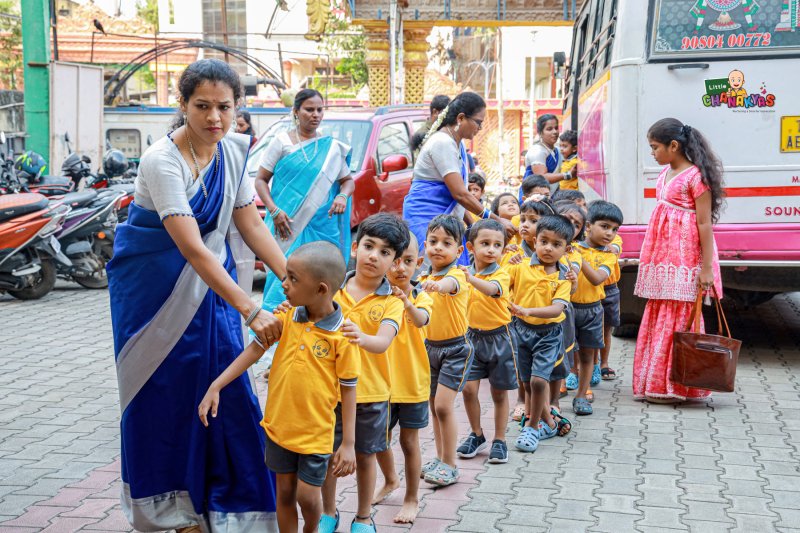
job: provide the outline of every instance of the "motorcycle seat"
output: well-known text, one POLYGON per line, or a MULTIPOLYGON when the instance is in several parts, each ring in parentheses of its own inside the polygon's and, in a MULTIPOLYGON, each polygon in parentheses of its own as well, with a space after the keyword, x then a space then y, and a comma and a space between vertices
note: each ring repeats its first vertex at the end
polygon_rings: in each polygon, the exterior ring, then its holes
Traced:
POLYGON ((68 205, 73 208, 75 208, 87 205, 94 201, 97 196, 97 192, 92 189, 88 189, 83 191, 68 193, 53 201, 60 201, 68 205))
POLYGON ((117 190, 127 193, 125 194, 133 194, 135 191, 135 185, 132 183, 121 183, 111 182, 107 188, 117 190))
POLYGON ((0 196, 0 222, 48 208, 49 203, 46 197, 37 193, 19 193, 0 196))
POLYGON ((69 187, 72 183, 72 180, 69 178, 61 176, 51 176, 47 175, 39 178, 35 183, 36 186, 65 186, 69 187))

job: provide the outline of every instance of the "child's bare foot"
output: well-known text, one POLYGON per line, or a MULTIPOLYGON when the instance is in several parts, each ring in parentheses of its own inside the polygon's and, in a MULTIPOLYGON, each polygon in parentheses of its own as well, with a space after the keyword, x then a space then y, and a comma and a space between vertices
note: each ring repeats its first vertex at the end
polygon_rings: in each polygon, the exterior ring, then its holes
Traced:
POLYGON ((409 502, 404 501, 403 505, 400 510, 394 518, 394 523, 412 523, 414 522, 419 511, 419 506, 417 501, 409 502))
POLYGON ((375 505, 380 503, 386 499, 389 495, 397 489, 400 485, 399 479, 395 479, 393 482, 386 481, 383 487, 376 491, 373 497, 372 504, 375 505))

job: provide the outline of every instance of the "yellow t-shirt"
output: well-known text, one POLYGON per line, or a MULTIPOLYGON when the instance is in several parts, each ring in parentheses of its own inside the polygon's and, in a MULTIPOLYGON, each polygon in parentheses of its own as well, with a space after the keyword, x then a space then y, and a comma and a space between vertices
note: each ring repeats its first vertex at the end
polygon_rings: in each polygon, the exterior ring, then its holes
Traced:
MULTIPOLYGON (((560 172, 565 173, 570 172, 578 163, 578 158, 576 154, 568 159, 562 161, 560 172)), ((578 178, 573 178, 571 179, 563 180, 559 182, 559 189, 579 190, 578 178)))
MULTIPOLYGON (((550 306, 555 302, 562 302, 566 307, 570 301, 571 284, 565 277, 568 268, 559 263, 557 270, 551 274, 547 274, 535 253, 529 261, 509 266, 510 282, 513 303, 526 308, 538 308, 550 306)), ((566 315, 562 312, 558 317, 549 319, 530 317, 522 318, 525 322, 536 325, 562 322, 566 315)))
POLYGON ((524 259, 529 258, 533 255, 533 251, 527 243, 521 240, 519 246, 519 250, 514 252, 506 252, 503 256, 499 262, 500 266, 506 268, 510 266, 510 261, 514 256, 519 255, 524 259))
POLYGON ((606 286, 617 283, 621 276, 619 261, 619 256, 621 255, 623 242, 621 236, 616 235, 609 246, 610 250, 617 258, 611 273, 609 277, 603 285, 606 286))
POLYGON ((577 243, 573 242, 571 245, 572 247, 571 251, 568 252, 560 258, 560 263, 568 267, 577 272, 581 270, 580 269, 582 264, 582 258, 581 253, 577 250, 576 245, 577 243))
MULTIPOLYGON (((588 262, 595 270, 605 270, 610 276, 617 263, 617 255, 604 249, 600 250, 589 246, 585 241, 574 243, 575 248, 581 253, 582 258, 588 262)), ((601 301, 605 296, 604 284, 596 285, 590 283, 582 272, 578 274, 578 288, 572 296, 572 302, 580 304, 589 304, 601 301)))
MULTIPOLYGON (((512 237, 508 239, 507 245, 511 245, 513 244, 518 246, 522 243, 522 239, 518 232, 512 237)), ((518 231, 520 222, 520 215, 515 215, 511 218, 511 222, 518 231)))
POLYGON ((438 281, 448 278, 454 279, 458 285, 457 291, 452 294, 429 293, 433 302, 433 311, 430 323, 427 329, 427 339, 434 341, 442 341, 464 336, 467 331, 467 310, 470 291, 468 289, 464 272, 459 269, 455 262, 440 271, 433 271, 433 267, 430 267, 427 273, 419 278, 419 282, 428 281, 438 281))
POLYGON ((270 373, 269 391, 263 419, 261 424, 272 441, 293 452, 303 454, 331 454, 333 449, 335 418, 334 412, 338 399, 339 384, 355 386, 361 369, 361 360, 357 347, 349 342, 340 331, 343 321, 342 308, 336 304, 334 313, 315 323, 309 322, 306 309, 301 306, 279 316, 283 319, 283 332, 274 357, 270 373))
MULTIPOLYGON (((418 328, 413 323, 405 310, 399 333, 392 343, 388 351, 391 374, 391 403, 416 403, 427 401, 430 395, 430 366, 426 348, 424 343, 426 326, 418 328)), ((430 320, 433 302, 429 294, 413 289, 408 297, 414 306, 427 312, 430 320)))
POLYGON ((471 328, 485 331, 495 329, 511 323, 511 315, 508 309, 510 294, 509 286, 511 277, 507 271, 495 263, 478 273, 473 273, 477 278, 494 283, 499 287, 500 293, 495 296, 487 296, 474 287, 470 285, 470 297, 468 307, 468 323, 471 328))
MULTIPOLYGON (((389 323, 399 332, 404 310, 402 301, 391 294, 391 286, 385 277, 375 292, 356 302, 346 289, 347 283, 356 272, 349 272, 341 289, 337 293, 334 299, 341 306, 344 317, 357 325, 362 332, 368 335, 376 335, 382 323, 389 323)), ((356 403, 382 402, 390 399, 390 367, 387 353, 375 354, 367 352, 359 347, 362 368, 356 395, 356 403)))

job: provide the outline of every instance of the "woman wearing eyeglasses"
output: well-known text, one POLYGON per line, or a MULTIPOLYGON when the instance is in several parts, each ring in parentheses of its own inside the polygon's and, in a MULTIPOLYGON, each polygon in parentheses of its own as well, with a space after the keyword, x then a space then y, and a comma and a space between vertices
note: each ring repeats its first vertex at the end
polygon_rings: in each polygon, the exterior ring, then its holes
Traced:
MULTIPOLYGON (((500 218, 487 209, 467 191, 467 179, 469 170, 466 150, 463 141, 472 139, 480 130, 486 114, 486 105, 482 97, 472 92, 465 92, 458 95, 439 115, 436 122, 432 125, 425 139, 414 168, 414 176, 410 190, 404 202, 403 216, 419 242, 424 244, 427 226, 434 217, 443 214, 452 214, 462 221, 465 210, 484 218, 497 219, 511 235, 517 232, 511 222, 500 218)), ((469 264, 466 250, 459 260, 459 264, 469 264)))

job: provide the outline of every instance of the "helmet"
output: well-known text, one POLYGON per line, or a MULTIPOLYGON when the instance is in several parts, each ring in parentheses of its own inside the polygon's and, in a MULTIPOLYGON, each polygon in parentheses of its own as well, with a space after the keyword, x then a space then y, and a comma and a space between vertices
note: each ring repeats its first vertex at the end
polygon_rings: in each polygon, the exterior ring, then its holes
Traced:
POLYGON ((106 152, 103 159, 103 165, 104 173, 110 178, 122 175, 127 170, 129 165, 127 157, 119 150, 113 149, 106 152))
POLYGON ((47 161, 39 154, 32 151, 28 151, 15 158, 15 169, 23 172, 33 177, 34 180, 38 180, 47 171, 47 161))
POLYGON ((73 178, 84 177, 90 173, 90 167, 78 153, 72 153, 66 158, 62 164, 61 171, 62 175, 73 177, 73 178))

